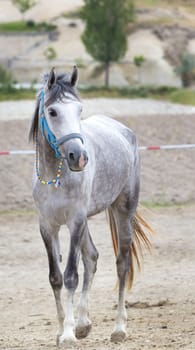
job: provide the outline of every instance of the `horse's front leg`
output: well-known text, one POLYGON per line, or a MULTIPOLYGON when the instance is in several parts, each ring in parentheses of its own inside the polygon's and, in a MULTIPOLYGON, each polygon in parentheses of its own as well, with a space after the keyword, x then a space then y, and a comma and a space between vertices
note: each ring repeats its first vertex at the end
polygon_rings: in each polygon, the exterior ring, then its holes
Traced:
POLYGON ((87 336, 91 329, 91 322, 89 318, 88 309, 88 296, 96 269, 97 264, 98 254, 96 247, 95 247, 89 232, 87 224, 82 238, 81 245, 81 249, 82 257, 84 268, 84 274, 82 291, 78 307, 78 319, 76 327, 76 337, 80 339, 87 336))
POLYGON ((55 227, 48 227, 48 225, 44 225, 43 220, 40 220, 40 229, 41 235, 45 245, 47 251, 49 266, 49 280, 54 294, 56 305, 59 324, 59 330, 57 334, 57 343, 60 336, 63 332, 64 312, 61 300, 61 291, 63 284, 63 278, 60 269, 59 264, 60 260, 59 237, 58 239, 59 226, 55 227))
POLYGON ((85 229, 86 223, 86 219, 76 219, 74 224, 69 225, 70 231, 70 245, 68 258, 66 268, 64 274, 64 283, 67 291, 67 295, 65 307, 65 312, 64 329, 62 334, 59 339, 59 344, 65 343, 66 346, 71 346, 76 342, 75 331, 74 307, 74 297, 75 291, 78 285, 78 266, 80 254, 81 242, 85 229))

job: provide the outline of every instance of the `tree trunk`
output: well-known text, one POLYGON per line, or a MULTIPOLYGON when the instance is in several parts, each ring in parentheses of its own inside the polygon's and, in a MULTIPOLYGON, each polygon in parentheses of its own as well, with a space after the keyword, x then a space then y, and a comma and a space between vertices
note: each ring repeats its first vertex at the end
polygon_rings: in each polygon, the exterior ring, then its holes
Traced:
POLYGON ((185 89, 185 87, 189 87, 191 85, 192 81, 192 74, 191 74, 187 72, 184 72, 181 74, 182 84, 185 89))
POLYGON ((109 86, 109 82, 110 70, 110 62, 106 62, 105 65, 105 86, 108 87, 109 86))

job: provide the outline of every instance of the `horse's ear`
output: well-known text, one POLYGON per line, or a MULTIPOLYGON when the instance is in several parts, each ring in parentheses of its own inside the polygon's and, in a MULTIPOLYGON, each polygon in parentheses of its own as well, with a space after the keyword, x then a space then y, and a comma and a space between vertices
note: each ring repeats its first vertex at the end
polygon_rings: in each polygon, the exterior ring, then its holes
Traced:
POLYGON ((76 84, 78 80, 78 70, 76 66, 76 64, 73 68, 73 70, 70 80, 71 86, 73 86, 73 88, 76 84))
POLYGON ((46 85, 47 88, 50 89, 56 81, 56 75, 55 68, 53 67, 50 72, 46 85))

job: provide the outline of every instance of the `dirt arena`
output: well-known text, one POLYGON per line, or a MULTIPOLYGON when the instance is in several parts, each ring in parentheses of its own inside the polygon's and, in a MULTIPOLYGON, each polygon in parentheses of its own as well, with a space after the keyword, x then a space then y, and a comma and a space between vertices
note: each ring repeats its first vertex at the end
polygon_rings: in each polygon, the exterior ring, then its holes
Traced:
MULTIPOLYGON (((154 245, 153 254, 145 256, 144 268, 141 274, 137 274, 133 289, 126 297, 128 312, 128 339, 122 344, 110 344, 110 335, 113 329, 116 310, 117 295, 114 289, 116 279, 115 262, 108 225, 104 213, 89 220, 91 232, 100 254, 98 268, 91 293, 90 304, 90 315, 94 326, 88 338, 79 341, 75 349, 88 350, 124 350, 128 349, 139 350, 154 349, 195 350, 195 197, 194 174, 195 150, 182 150, 176 151, 142 152, 141 156, 142 160, 142 178, 141 201, 153 208, 140 210, 158 233, 153 239, 154 245)), ((33 162, 33 156, 1 157, 0 174, 0 274, 1 278, 0 299, 0 349, 25 349, 37 350, 55 349, 55 337, 57 329, 56 313, 54 300, 48 280, 48 268, 46 254, 39 233, 36 216, 31 196, 31 178, 33 162)), ((123 118, 122 121, 136 131, 140 145, 157 144, 194 143, 195 125, 193 116, 162 116, 155 116, 123 118)), ((27 142, 28 120, 0 122, 0 149, 20 149, 33 148, 27 142)), ((61 234, 63 258, 62 269, 64 269, 66 258, 68 232, 62 227, 61 234)))

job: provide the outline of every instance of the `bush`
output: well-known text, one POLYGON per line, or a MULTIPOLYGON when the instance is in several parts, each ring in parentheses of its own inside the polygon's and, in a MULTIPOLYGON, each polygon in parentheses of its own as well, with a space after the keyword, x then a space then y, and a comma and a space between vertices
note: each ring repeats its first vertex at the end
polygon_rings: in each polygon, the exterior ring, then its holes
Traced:
POLYGON ((92 96, 96 96, 117 97, 134 98, 139 97, 143 98, 150 97, 159 97, 163 98, 172 93, 173 92, 177 91, 177 88, 173 87, 162 86, 160 87, 147 86, 131 87, 122 87, 120 88, 116 87, 94 86, 90 86, 88 87, 80 87, 80 91, 85 97, 85 95, 92 96))
POLYGON ((2 66, 0 64, 0 86, 2 87, 6 85, 6 86, 11 85, 12 81, 11 73, 2 66))
POLYGON ((32 20, 28 20, 26 23, 27 26, 31 28, 34 27, 35 27, 35 22, 32 20))
POLYGON ((17 32, 36 31, 42 31, 49 32, 55 30, 57 27, 55 25, 45 22, 36 23, 31 20, 27 21, 18 21, 14 22, 0 23, 0 32, 17 32))
POLYGON ((48 47, 44 52, 44 56, 50 61, 55 59, 57 56, 57 54, 54 48, 52 47, 48 47))

